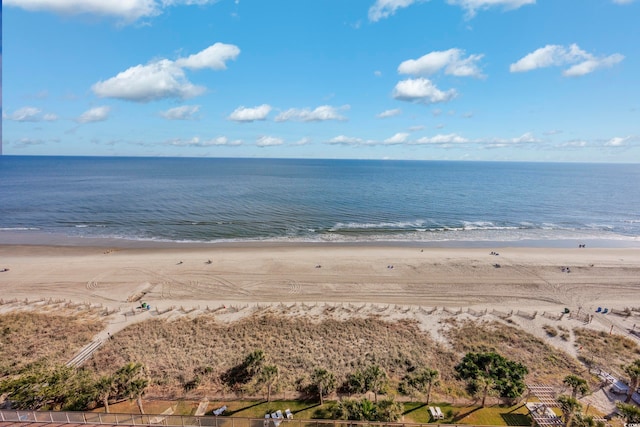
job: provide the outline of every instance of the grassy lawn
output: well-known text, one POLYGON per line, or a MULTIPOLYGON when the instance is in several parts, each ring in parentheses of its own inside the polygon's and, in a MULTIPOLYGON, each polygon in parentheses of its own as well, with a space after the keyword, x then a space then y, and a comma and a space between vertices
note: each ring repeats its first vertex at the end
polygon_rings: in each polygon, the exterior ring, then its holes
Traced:
POLYGON ((437 423, 454 424, 487 425, 514 426, 528 426, 532 424, 528 414, 527 408, 522 405, 518 405, 511 407, 496 405, 483 408, 475 406, 451 406, 450 404, 441 402, 435 402, 427 406, 422 403, 409 403, 405 404, 404 422, 427 423, 434 422, 429 411, 429 406, 439 406, 445 416, 445 420, 438 420, 437 423))
MULTIPOLYGON (((434 402, 429 405, 418 402, 404 403, 404 410, 403 421, 409 423, 425 423, 512 426, 531 426, 531 420, 525 405, 517 405, 512 407, 496 405, 483 408, 475 406, 452 406, 445 402, 434 402), (442 420, 433 421, 428 406, 438 406, 446 417, 442 420)), ((266 413, 272 413, 280 409, 284 414, 285 409, 290 409, 296 419, 331 419, 331 409, 336 405, 336 401, 327 401, 321 407, 317 401, 277 400, 271 402, 238 400, 240 401, 210 401, 206 415, 210 415, 213 410, 226 405, 227 409, 223 416, 247 418, 263 418, 266 413)), ((159 414, 171 407, 175 407, 174 415, 193 415, 198 407, 198 401, 149 401, 144 403, 145 412, 152 414, 159 414)), ((135 403, 128 401, 110 405, 111 413, 138 413, 138 409, 135 403)))
POLYGON ((328 417, 331 408, 336 402, 326 402, 321 408, 318 402, 314 401, 280 400, 275 400, 270 402, 262 401, 246 401, 214 402, 210 403, 208 414, 213 410, 225 405, 227 406, 226 416, 256 418, 263 418, 266 413, 272 413, 280 409, 284 413, 285 409, 290 409, 295 418, 305 419, 324 418, 328 417))

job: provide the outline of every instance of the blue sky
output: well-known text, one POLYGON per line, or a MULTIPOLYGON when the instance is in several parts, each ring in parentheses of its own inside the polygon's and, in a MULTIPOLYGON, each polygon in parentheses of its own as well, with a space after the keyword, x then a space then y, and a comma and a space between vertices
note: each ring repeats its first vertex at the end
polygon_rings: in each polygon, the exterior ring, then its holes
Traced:
POLYGON ((612 162, 640 162, 640 0, 85 0, 3 0, 2 98, 4 155, 75 155, 415 159, 612 162))

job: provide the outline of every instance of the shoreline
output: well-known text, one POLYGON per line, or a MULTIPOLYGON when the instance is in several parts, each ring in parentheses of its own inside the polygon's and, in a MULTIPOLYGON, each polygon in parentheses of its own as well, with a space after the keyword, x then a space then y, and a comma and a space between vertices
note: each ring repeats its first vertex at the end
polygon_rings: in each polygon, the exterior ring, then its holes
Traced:
POLYGON ((150 239, 134 239, 107 237, 95 237, 73 236, 57 233, 11 230, 13 231, 0 231, 0 246, 40 246, 63 247, 103 247, 151 249, 158 248, 191 248, 202 249, 222 247, 288 247, 405 247, 428 248, 482 248, 486 249, 515 247, 520 248, 549 248, 556 249, 563 248, 568 249, 584 245, 588 248, 617 248, 640 249, 640 236, 625 239, 599 238, 560 238, 556 239, 526 238, 507 240, 488 239, 484 240, 443 239, 425 240, 399 240, 317 241, 298 239, 285 240, 281 239, 246 240, 189 241, 150 239))

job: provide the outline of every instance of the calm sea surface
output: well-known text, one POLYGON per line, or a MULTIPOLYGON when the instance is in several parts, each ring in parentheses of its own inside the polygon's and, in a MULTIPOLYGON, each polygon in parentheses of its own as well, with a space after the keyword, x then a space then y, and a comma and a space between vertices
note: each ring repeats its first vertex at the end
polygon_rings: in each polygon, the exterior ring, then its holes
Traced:
POLYGON ((15 239, 28 241, 39 236, 56 236, 60 238, 113 238, 125 241, 214 242, 270 241, 279 242, 399 242, 424 244, 496 242, 516 243, 561 241, 620 246, 640 246, 640 165, 407 161, 234 159, 42 157, 1 156, 0 161, 0 243, 15 239))

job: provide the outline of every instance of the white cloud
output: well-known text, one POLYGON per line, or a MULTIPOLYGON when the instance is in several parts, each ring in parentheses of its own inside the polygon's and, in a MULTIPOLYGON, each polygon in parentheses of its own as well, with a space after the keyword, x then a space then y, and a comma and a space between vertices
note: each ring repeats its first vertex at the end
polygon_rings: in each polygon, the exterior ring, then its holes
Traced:
POLYGON ((335 107, 327 105, 317 107, 313 110, 307 109, 300 109, 292 108, 280 113, 274 120, 278 122, 289 121, 297 121, 308 122, 317 121, 338 120, 340 121, 348 119, 339 113, 340 110, 347 110, 351 107, 348 104, 341 107, 335 107))
POLYGON ((147 102, 167 98, 176 98, 181 99, 192 98, 205 92, 204 87, 194 85, 187 80, 183 70, 170 60, 163 59, 146 65, 138 65, 130 68, 105 81, 101 81, 93 85, 92 89, 97 96, 102 97, 114 98, 137 102, 147 102))
POLYGON ((516 62, 510 65, 510 72, 522 72, 529 71, 534 69, 552 66, 558 66, 579 60, 585 56, 586 52, 580 50, 576 44, 572 44, 568 50, 564 47, 560 45, 547 45, 528 54, 516 62))
POLYGON ((632 138, 630 137, 616 137, 609 139, 605 144, 605 146, 614 147, 618 147, 623 146, 632 138))
POLYGON ((50 121, 54 121, 58 120, 58 115, 51 113, 43 113, 41 109, 34 107, 24 107, 15 111, 11 115, 7 115, 3 110, 3 119, 7 119, 20 122, 31 122, 50 121))
POLYGON ((425 126, 423 125, 415 125, 417 126, 412 126, 408 128, 408 131, 413 132, 415 132, 420 131, 425 129, 425 126))
MULTIPOLYGON (((203 5, 215 3, 220 0, 160 0, 160 1, 164 7, 168 6, 191 5, 197 5, 201 6, 203 5)), ((238 2, 236 0, 236 5, 238 2)))
POLYGON ((189 120, 194 119, 195 114, 199 111, 200 107, 199 105, 186 105, 177 107, 164 111, 160 112, 161 116, 169 120, 189 120))
POLYGON ((586 141, 582 140, 571 140, 558 145, 558 147, 565 148, 573 148, 577 147, 578 148, 585 147, 589 144, 586 141))
POLYGON ((146 102, 168 98, 186 99, 200 95, 205 92, 206 88, 190 83, 186 77, 183 68, 197 69, 201 68, 222 69, 226 68, 225 61, 236 58, 240 51, 236 46, 217 43, 192 56, 174 61, 166 59, 160 59, 145 65, 137 65, 117 74, 116 76, 94 84, 91 89, 98 97, 106 97, 138 102, 146 102))
POLYGON ((430 137, 423 137, 416 140, 413 144, 421 145, 424 144, 445 144, 462 143, 466 143, 470 142, 468 139, 454 133, 450 134, 440 134, 430 137))
POLYGON ((609 56, 601 58, 592 58, 578 64, 574 65, 567 70, 563 71, 563 75, 570 77, 580 76, 588 74, 600 68, 610 68, 622 61, 625 57, 620 54, 613 54, 609 56))
POLYGON ((99 107, 95 107, 88 110, 79 116, 76 120, 79 123, 88 123, 92 122, 105 121, 109 116, 111 108, 107 106, 101 106, 99 107))
POLYGON ((396 116, 401 114, 403 110, 399 109, 392 109, 381 112, 375 116, 378 118, 387 118, 396 116))
POLYGON ((378 70, 374 71, 374 76, 379 77, 380 77, 382 76, 382 72, 378 70))
MULTIPOLYGON (((412 139, 410 133, 401 132, 383 140, 367 140, 357 137, 350 137, 343 135, 339 135, 324 142, 327 144, 352 146, 359 147, 382 146, 397 145, 408 146, 437 146, 441 148, 449 148, 457 144, 464 144, 481 148, 487 148, 492 149, 520 145, 542 143, 543 141, 535 137, 535 135, 529 132, 513 138, 486 138, 470 139, 455 133, 439 134, 412 139)), ((615 138, 611 140, 612 144, 606 145, 618 146, 634 139, 634 137, 626 137, 621 143, 615 138)))
POLYGON ((235 60, 240 53, 240 50, 237 46, 218 42, 211 46, 195 54, 190 55, 189 57, 176 60, 176 65, 186 68, 195 69, 209 68, 215 70, 221 70, 226 69, 226 61, 235 60))
POLYGON ((306 145, 310 143, 311 141, 311 139, 307 137, 304 137, 294 143, 293 145, 298 146, 306 145))
POLYGON ((32 11, 47 11, 65 15, 95 14, 120 18, 127 22, 131 22, 143 17, 147 17, 154 16, 160 13, 159 6, 155 0, 45 0, 3 0, 3 6, 13 6, 32 11))
POLYGON ((265 147, 282 145, 284 144, 284 140, 280 138, 276 137, 268 136, 262 136, 256 141, 256 145, 260 147, 265 147))
POLYGON ((481 54, 470 55, 465 58, 465 51, 457 48, 453 48, 445 51, 434 51, 424 55, 417 59, 412 59, 404 61, 398 66, 398 73, 420 76, 426 76, 434 74, 440 70, 444 69, 445 74, 463 77, 482 77, 481 70, 476 63, 484 56, 481 54))
POLYGON ((563 75, 571 77, 584 75, 592 72, 599 68, 610 67, 622 61, 625 57, 619 54, 615 54, 605 57, 597 58, 594 55, 583 50, 576 44, 572 44, 568 48, 561 45, 548 45, 538 49, 510 65, 510 72, 523 72, 545 67, 572 65, 571 67, 563 71, 563 75))
POLYGON ((616 4, 622 4, 620 5, 630 4, 634 2, 636 0, 611 0, 616 4))
POLYGON ((343 135, 339 135, 339 136, 329 139, 329 140, 325 142, 329 144, 344 145, 358 145, 364 143, 364 140, 360 138, 354 137, 348 137, 343 135))
POLYGON ((169 6, 188 5, 203 5, 213 3, 219 0, 3 0, 2 6, 11 6, 18 7, 30 11, 46 11, 64 15, 80 15, 87 14, 119 18, 121 20, 126 23, 130 23, 142 18, 157 16, 162 13, 162 9, 169 6))
POLYGON ((453 89, 443 91, 439 90, 429 79, 423 78, 416 79, 409 79, 398 82, 394 88, 393 97, 400 100, 428 104, 444 102, 447 102, 456 97, 458 93, 453 89))
POLYGON ((405 8, 413 4, 417 0, 377 0, 370 8, 368 14, 369 20, 372 22, 376 22, 381 19, 386 18, 394 14, 397 10, 401 8, 405 8))
POLYGON ((187 140, 179 138, 169 140, 166 144, 168 145, 177 146, 202 146, 202 143, 199 137, 194 137, 192 138, 187 140))
POLYGON ((391 137, 384 140, 384 144, 394 145, 395 144, 402 144, 406 142, 409 136, 409 133, 397 133, 391 137))
POLYGON ((535 143, 540 142, 542 141, 535 137, 532 133, 528 132, 518 137, 513 138, 509 141, 514 144, 527 143, 535 143))
MULTIPOLYGON (((537 0, 447 0, 448 4, 461 7, 467 11, 468 17, 472 17, 480 10, 488 9, 492 7, 501 7, 506 10, 516 9, 529 4, 535 4, 537 0)), ((369 21, 375 22, 393 15, 399 9, 408 7, 422 0, 376 0, 369 10, 369 21)), ((614 2, 621 3, 629 2, 635 0, 613 0, 614 2)))
POLYGON ((500 148, 513 145, 523 144, 538 143, 543 142, 537 138, 532 134, 532 133, 528 132, 518 137, 510 138, 503 138, 483 139, 476 141, 484 144, 486 148, 500 148))
POLYGON ((228 119, 239 122, 249 122, 265 120, 267 116, 273 108, 269 104, 264 104, 253 108, 247 108, 243 106, 239 107, 235 110, 229 115, 228 119))
POLYGON ((24 107, 17 110, 12 114, 8 117, 12 120, 22 122, 36 122, 42 120, 41 113, 42 112, 40 109, 33 107, 24 107))
POLYGON ((180 138, 172 139, 166 142, 167 145, 177 146, 184 147, 201 147, 224 146, 235 146, 243 144, 241 140, 230 140, 225 136, 220 136, 215 138, 209 139, 204 140, 197 136, 190 139, 182 139, 180 138))
POLYGON ((14 145, 18 146, 22 146, 41 145, 45 143, 45 141, 44 140, 31 138, 22 138, 16 141, 15 141, 14 145))
POLYGON ((448 4, 459 6, 465 9, 469 17, 473 17, 478 10, 484 10, 493 7, 501 7, 506 10, 510 10, 519 8, 525 5, 535 4, 537 0, 447 0, 448 4))

